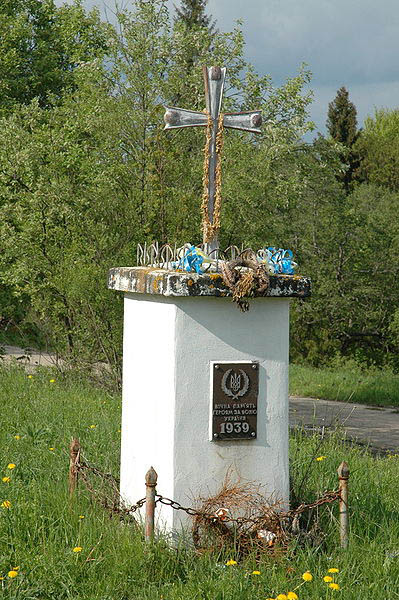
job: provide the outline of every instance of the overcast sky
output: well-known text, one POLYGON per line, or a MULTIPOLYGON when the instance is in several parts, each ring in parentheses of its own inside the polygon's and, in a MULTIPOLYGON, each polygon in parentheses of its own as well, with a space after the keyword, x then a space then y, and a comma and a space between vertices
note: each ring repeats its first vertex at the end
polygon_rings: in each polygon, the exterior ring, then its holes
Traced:
MULTIPOLYGON (((328 103, 334 98, 338 88, 345 84, 357 109, 359 126, 367 115, 374 113, 374 107, 399 107, 399 0, 304 0, 208 0, 207 12, 216 20, 218 29, 222 31, 230 30, 237 19, 242 19, 246 42, 246 58, 255 65, 258 72, 271 74, 275 84, 280 84, 287 78, 295 75, 301 63, 306 62, 313 74, 311 88, 314 92, 314 101, 309 113, 320 131, 324 132, 328 103)), ((87 7, 95 5, 104 8, 104 0, 84 0, 87 7)), ((129 6, 129 0, 119 0, 119 5, 129 6)), ((114 6, 114 0, 106 0, 105 5, 114 6)), ((173 8, 173 0, 168 0, 168 4, 173 8)), ((176 5, 180 4, 179 0, 174 0, 176 5)))

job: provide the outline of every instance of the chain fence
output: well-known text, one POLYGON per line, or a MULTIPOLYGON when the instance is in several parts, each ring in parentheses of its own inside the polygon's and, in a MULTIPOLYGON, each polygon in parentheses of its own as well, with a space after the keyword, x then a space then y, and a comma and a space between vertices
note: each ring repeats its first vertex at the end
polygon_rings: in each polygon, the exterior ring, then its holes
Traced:
MULTIPOLYGON (((314 502, 301 504, 295 508, 288 510, 283 510, 279 502, 272 503, 250 485, 230 484, 227 480, 221 490, 215 497, 198 500, 198 508, 188 507, 172 499, 155 492, 155 505, 167 506, 176 511, 181 511, 192 518, 192 534, 194 545, 198 550, 219 550, 228 545, 233 545, 238 552, 245 553, 254 548, 275 550, 283 550, 294 537, 306 537, 310 539, 317 533, 320 539, 320 530, 317 519, 313 519, 312 526, 307 525, 307 531, 300 527, 300 517, 306 512, 310 513, 315 512, 320 508, 341 500, 341 490, 327 491, 314 502)), ((110 473, 104 472, 87 462, 79 451, 71 463, 75 476, 85 487, 93 500, 110 513, 131 524, 138 525, 140 521, 135 513, 146 505, 146 497, 141 498, 134 504, 126 506, 119 493, 119 480, 110 473)))

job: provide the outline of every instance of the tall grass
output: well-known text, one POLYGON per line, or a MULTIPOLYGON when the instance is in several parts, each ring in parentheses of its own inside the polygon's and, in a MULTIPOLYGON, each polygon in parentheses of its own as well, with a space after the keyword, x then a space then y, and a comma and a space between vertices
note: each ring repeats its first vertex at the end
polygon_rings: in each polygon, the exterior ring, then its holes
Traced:
POLYGON ((383 370, 377 369, 365 369, 354 363, 349 362, 342 364, 334 364, 329 368, 318 368, 302 365, 290 365, 290 393, 293 395, 365 404, 386 407, 399 407, 399 376, 388 369, 383 370))
POLYGON ((291 472, 294 492, 305 500, 312 500, 326 489, 336 488, 336 469, 343 458, 350 464, 351 542, 347 553, 339 549, 335 507, 321 519, 326 538, 324 542, 315 535, 313 544, 296 542, 282 556, 250 556, 232 566, 224 565, 229 558, 239 559, 227 553, 197 555, 190 547, 170 548, 163 541, 150 546, 143 544, 141 531, 108 515, 80 489, 71 505, 67 496, 68 445, 72 434, 79 437, 88 458, 102 469, 118 475, 119 458, 120 398, 92 388, 88 383, 62 380, 44 371, 29 379, 21 369, 0 370, 0 399, 2 422, 0 434, 0 477, 11 477, 9 482, 0 482, 0 503, 9 500, 12 508, 0 508, 0 587, 5 599, 142 600, 264 600, 295 589, 300 599, 316 600, 336 597, 382 600, 399 598, 399 458, 373 459, 362 450, 346 448, 337 436, 321 441, 298 431, 291 439, 291 472), (331 566, 341 570, 334 577, 341 587, 339 592, 330 589, 322 578, 331 566), (313 581, 304 583, 302 573, 311 570, 313 581), (11 578, 6 574, 16 566, 18 576, 11 578), (326 456, 321 462, 314 459, 318 456, 326 456), (80 552, 72 552, 77 547, 83 548, 80 552))

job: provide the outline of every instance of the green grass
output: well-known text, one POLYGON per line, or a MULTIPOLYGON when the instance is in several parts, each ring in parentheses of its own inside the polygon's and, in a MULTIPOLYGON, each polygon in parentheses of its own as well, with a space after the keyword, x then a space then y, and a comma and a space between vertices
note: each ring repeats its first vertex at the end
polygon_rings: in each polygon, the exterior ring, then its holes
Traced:
POLYGON ((249 556, 235 566, 225 567, 225 561, 233 555, 197 555, 187 546, 172 550, 163 541, 148 547, 143 542, 141 532, 112 518, 93 502, 81 487, 71 506, 67 498, 68 445, 72 434, 79 437, 87 458, 102 469, 118 475, 119 456, 120 398, 94 389, 87 383, 59 379, 43 371, 29 379, 21 369, 0 371, 0 399, 2 423, 0 434, 0 477, 11 476, 10 483, 0 482, 0 502, 11 501, 11 509, 0 508, 0 575, 6 578, 0 582, 0 597, 7 599, 143 600, 264 600, 296 588, 300 600, 316 600, 333 598, 386 600, 399 599, 399 461, 397 457, 373 459, 364 450, 346 448, 337 435, 322 441, 299 432, 291 439, 291 473, 294 491, 305 500, 312 500, 326 489, 336 488, 336 467, 345 458, 351 467, 350 495, 351 531, 350 549, 346 552, 339 548, 336 522, 337 508, 325 513, 322 523, 327 535, 324 544, 315 546, 293 543, 286 554, 278 558, 249 556), (329 590, 321 578, 331 566, 341 569, 336 578, 341 587, 340 593, 329 590), (19 575, 12 580, 7 577, 8 570, 19 565, 19 575), (314 578, 312 582, 303 583, 302 573, 310 569, 314 578), (72 553, 75 546, 82 546, 82 553, 72 553), (322 462, 314 459, 319 455, 327 456, 322 462), (8 463, 15 463, 15 469, 7 469, 8 463), (259 570, 261 575, 252 575, 252 570, 259 570))
POLYGON ((399 407, 399 375, 395 374, 388 370, 380 370, 374 369, 364 370, 355 365, 343 366, 334 366, 330 368, 318 368, 301 365, 290 365, 290 394, 300 396, 365 404, 386 407, 399 407))

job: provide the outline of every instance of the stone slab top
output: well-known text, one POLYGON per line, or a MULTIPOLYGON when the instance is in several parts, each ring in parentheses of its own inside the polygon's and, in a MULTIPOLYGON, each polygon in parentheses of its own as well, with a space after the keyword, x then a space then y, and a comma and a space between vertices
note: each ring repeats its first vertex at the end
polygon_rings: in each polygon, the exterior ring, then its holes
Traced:
MULTIPOLYGON (((108 288, 123 292, 159 295, 170 297, 194 297, 198 296, 221 297, 231 297, 231 291, 225 284, 221 274, 212 272, 201 274, 150 267, 116 267, 109 270, 108 288)), ((296 275, 270 275, 270 284, 265 293, 255 295, 255 297, 293 297, 304 298, 311 295, 311 280, 307 277, 296 275)))

